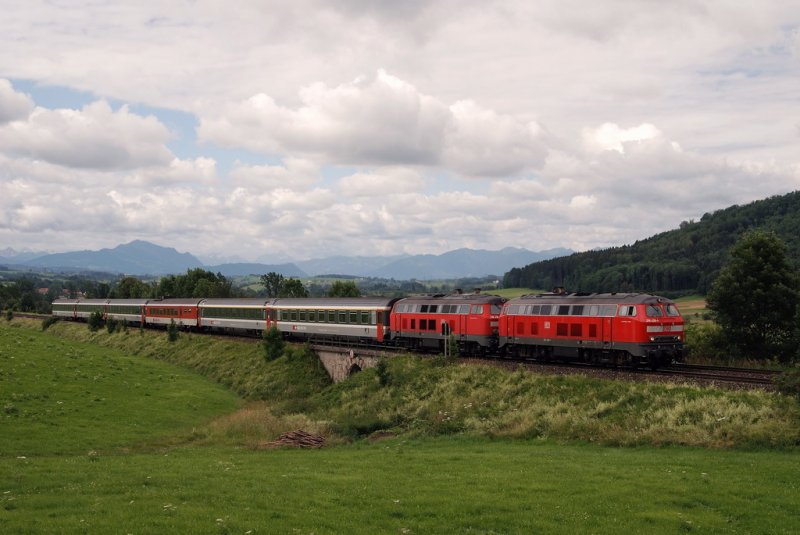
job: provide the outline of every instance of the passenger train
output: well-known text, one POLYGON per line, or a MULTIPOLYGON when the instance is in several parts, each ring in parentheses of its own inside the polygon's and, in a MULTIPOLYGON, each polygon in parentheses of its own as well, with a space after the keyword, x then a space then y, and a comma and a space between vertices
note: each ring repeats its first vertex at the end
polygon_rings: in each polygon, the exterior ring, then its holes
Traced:
POLYGON ((478 292, 391 298, 370 297, 366 298, 122 299, 59 299, 53 302, 53 315, 60 318, 85 321, 96 311, 104 317, 144 326, 166 326, 173 322, 183 329, 259 333, 275 326, 287 339, 404 347, 416 350, 441 350, 449 340, 455 340, 462 355, 510 355, 546 361, 565 360, 601 364, 660 367, 682 359, 685 323, 673 301, 653 295, 628 293, 586 294, 567 293, 562 290, 510 299, 478 292))

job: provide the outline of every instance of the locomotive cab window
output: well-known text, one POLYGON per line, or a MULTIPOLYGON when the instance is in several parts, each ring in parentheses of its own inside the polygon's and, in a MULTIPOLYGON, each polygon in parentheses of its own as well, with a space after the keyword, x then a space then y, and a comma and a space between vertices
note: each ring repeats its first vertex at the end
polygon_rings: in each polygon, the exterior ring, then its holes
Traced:
POLYGON ((661 308, 655 305, 647 305, 646 309, 646 313, 647 317, 662 317, 663 314, 661 308))

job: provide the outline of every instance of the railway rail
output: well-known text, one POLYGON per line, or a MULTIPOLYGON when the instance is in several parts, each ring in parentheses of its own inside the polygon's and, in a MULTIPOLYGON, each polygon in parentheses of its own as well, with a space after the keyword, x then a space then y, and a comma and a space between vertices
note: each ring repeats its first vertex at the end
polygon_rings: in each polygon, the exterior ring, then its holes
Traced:
MULTIPOLYGON (((491 363, 523 364, 533 370, 562 370, 558 373, 570 370, 615 378, 634 378, 655 377, 683 379, 712 384, 722 384, 754 388, 759 387, 774 388, 774 378, 782 372, 774 370, 724 366, 685 364, 674 364, 670 367, 653 370, 639 368, 615 367, 601 367, 577 363, 543 362, 526 358, 517 358, 477 357, 464 360, 472 362, 491 363)), ((348 343, 346 348, 329 342, 312 341, 312 347, 316 345, 329 349, 347 352, 354 349, 359 352, 379 352, 383 354, 409 350, 401 348, 388 346, 378 346, 368 343, 358 344, 348 343)), ((42 319, 51 316, 31 313, 14 313, 15 317, 42 319)))

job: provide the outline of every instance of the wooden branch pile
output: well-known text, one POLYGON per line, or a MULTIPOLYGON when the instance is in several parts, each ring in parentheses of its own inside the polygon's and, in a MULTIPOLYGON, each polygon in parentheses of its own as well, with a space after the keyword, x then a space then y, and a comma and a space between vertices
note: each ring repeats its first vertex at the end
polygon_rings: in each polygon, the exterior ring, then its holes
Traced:
POLYGON ((321 436, 313 435, 302 430, 298 430, 281 434, 277 440, 262 444, 261 447, 269 449, 285 447, 304 448, 320 448, 324 446, 325 439, 321 436))

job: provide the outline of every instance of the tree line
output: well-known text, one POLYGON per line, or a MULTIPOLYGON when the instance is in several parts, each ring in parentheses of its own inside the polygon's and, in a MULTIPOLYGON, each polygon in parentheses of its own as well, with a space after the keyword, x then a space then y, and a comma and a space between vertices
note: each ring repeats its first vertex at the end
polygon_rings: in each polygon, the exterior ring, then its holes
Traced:
POLYGON ((707 293, 726 261, 728 251, 746 231, 756 229, 772 232, 784 242, 788 259, 793 266, 800 265, 800 191, 773 197, 743 206, 734 206, 704 215, 699 222, 691 221, 681 223, 678 229, 658 234, 630 245, 580 253, 531 264, 527 266, 510 270, 503 277, 503 286, 548 289, 561 286, 573 291, 592 292, 622 292, 633 291, 657 293, 670 296, 707 293))

